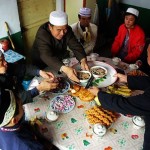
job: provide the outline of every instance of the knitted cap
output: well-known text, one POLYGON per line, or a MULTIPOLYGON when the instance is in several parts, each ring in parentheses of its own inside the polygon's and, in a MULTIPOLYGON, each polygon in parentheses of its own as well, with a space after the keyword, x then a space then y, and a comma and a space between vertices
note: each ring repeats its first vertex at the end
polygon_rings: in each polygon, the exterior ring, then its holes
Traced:
POLYGON ((87 17, 90 17, 91 15, 91 9, 89 8, 80 8, 79 15, 87 17))

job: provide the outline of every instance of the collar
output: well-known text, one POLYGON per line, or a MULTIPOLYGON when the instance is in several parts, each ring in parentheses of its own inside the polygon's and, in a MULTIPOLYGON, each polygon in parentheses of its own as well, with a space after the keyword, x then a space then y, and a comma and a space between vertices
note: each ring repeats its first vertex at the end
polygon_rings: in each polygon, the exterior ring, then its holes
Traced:
POLYGON ((11 128, 9 127, 10 128, 6 127, 8 128, 4 127, 0 128, 1 131, 6 132, 11 132, 16 131, 20 129, 20 126, 18 127, 11 128))

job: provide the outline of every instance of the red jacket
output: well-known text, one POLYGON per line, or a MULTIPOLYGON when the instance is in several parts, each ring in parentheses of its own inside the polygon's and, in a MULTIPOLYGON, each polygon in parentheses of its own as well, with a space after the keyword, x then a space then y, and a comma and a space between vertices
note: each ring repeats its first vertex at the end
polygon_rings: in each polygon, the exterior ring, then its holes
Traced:
MULTIPOLYGON (((129 41, 128 53, 127 55, 123 61, 124 61, 128 63, 133 63, 138 59, 142 52, 145 44, 145 36, 144 32, 140 26, 136 25, 135 26, 135 27, 131 29, 130 28, 129 38, 130 36, 129 41)), ((116 36, 114 41, 112 45, 111 51, 113 56, 116 56, 118 53, 120 49, 121 48, 125 38, 127 31, 127 29, 123 23, 119 28, 117 36, 116 36)))

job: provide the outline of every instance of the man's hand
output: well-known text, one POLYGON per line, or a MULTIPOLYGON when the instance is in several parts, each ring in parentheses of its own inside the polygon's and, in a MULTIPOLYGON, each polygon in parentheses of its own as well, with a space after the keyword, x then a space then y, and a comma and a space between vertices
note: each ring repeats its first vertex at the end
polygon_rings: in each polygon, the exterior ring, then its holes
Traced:
POLYGON ((40 76, 46 79, 54 79, 55 77, 53 73, 44 71, 42 70, 39 71, 40 76))
POLYGON ((127 75, 123 75, 123 74, 118 73, 114 75, 114 77, 118 77, 119 81, 120 82, 127 83, 127 75))
POLYGON ((89 66, 88 66, 86 58, 84 58, 80 61, 81 65, 81 69, 84 70, 90 71, 89 70, 89 66))
POLYGON ((62 66, 61 69, 68 77, 69 78, 74 81, 77 82, 79 82, 79 79, 77 78, 77 74, 76 70, 70 67, 66 66, 62 66))
POLYGON ((99 92, 99 88, 94 86, 87 89, 94 95, 97 96, 98 92, 99 92))
POLYGON ((41 82, 36 88, 37 88, 39 92, 44 91, 48 91, 52 89, 56 89, 59 83, 60 82, 53 82, 53 80, 49 79, 45 79, 42 81, 41 82))

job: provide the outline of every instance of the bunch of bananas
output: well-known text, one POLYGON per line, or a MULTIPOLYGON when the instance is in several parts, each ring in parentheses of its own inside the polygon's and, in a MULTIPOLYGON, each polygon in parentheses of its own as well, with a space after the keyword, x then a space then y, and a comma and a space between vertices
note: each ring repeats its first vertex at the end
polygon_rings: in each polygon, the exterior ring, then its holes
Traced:
POLYGON ((121 95, 125 97, 131 96, 132 92, 126 85, 111 85, 110 87, 109 85, 106 92, 108 93, 121 95))

